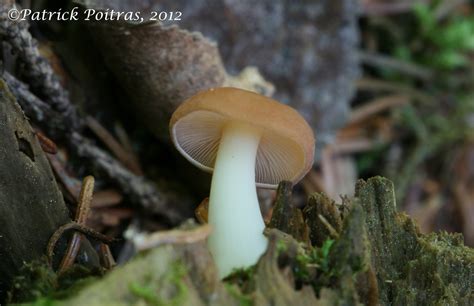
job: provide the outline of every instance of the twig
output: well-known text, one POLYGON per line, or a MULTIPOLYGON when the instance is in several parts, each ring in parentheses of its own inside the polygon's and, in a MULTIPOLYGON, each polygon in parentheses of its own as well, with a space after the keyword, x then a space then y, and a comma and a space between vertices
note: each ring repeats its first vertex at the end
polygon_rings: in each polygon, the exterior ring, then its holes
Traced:
POLYGON ((125 193, 129 195, 134 202, 140 203, 141 206, 152 212, 165 217, 173 224, 182 220, 182 216, 177 208, 190 200, 172 193, 168 193, 163 191, 159 191, 154 183, 150 182, 141 176, 137 176, 132 173, 106 152, 92 144, 93 143, 78 133, 72 133, 70 141, 77 150, 78 155, 88 159, 98 168, 105 172, 109 178, 115 181, 125 193))
POLYGON ((28 30, 29 26, 28 21, 13 21, 8 18, 8 11, 13 6, 5 5, 0 5, 0 35, 4 41, 9 43, 13 51, 17 53, 20 61, 25 64, 24 74, 28 80, 37 96, 42 98, 56 111, 60 113, 67 119, 66 123, 73 129, 78 129, 81 125, 81 121, 77 114, 77 111, 74 105, 70 103, 68 91, 63 88, 52 68, 48 61, 40 54, 37 41, 33 38, 28 30))
POLYGON ((138 159, 135 154, 132 144, 128 135, 122 125, 118 123, 117 122, 114 126, 114 131, 123 148, 130 154, 133 154, 135 159, 138 160, 138 159))
POLYGON ((96 135, 109 149, 117 158, 122 164, 135 174, 140 176, 144 174, 135 156, 125 149, 97 120, 90 116, 86 116, 86 124, 96 135))
POLYGON ((369 78, 362 78, 356 81, 356 88, 360 90, 388 91, 391 91, 405 94, 425 103, 431 103, 434 99, 433 97, 411 87, 403 84, 393 82, 389 82, 381 80, 369 78))
POLYGON ((42 132, 36 131, 35 132, 40 144, 43 151, 50 154, 57 154, 58 151, 57 146, 52 140, 45 136, 42 132))
POLYGON ((81 123, 80 119, 77 115, 77 111, 74 105, 69 102, 69 93, 62 86, 48 61, 43 58, 40 53, 38 47, 38 42, 33 38, 28 30, 29 26, 28 21, 13 21, 8 18, 8 11, 11 7, 7 5, 2 5, 0 9, 0 35, 12 48, 17 54, 22 63, 26 66, 23 72, 37 95, 43 98, 55 110, 63 114, 72 129, 76 129, 80 127, 81 123))
POLYGON ((25 113, 36 122, 42 124, 48 132, 48 134, 54 136, 66 133, 66 131, 62 123, 63 119, 61 118, 60 114, 55 111, 47 104, 30 92, 28 86, 14 77, 9 73, 4 71, 3 76, 13 94, 17 99, 25 113))
MULTIPOLYGON (((83 239, 83 235, 79 232, 85 232, 88 234, 94 233, 94 235, 100 238, 104 238, 104 236, 88 228, 86 225, 91 206, 94 188, 94 177, 88 176, 84 178, 76 210, 74 221, 59 228, 52 236, 48 244, 47 253, 50 265, 52 262, 52 258, 55 245, 66 229, 73 225, 78 232, 74 232, 72 237, 69 241, 66 252, 62 257, 62 259, 58 269, 58 274, 61 274, 73 265, 79 252, 83 239)), ((99 254, 106 269, 110 269, 115 263, 115 262, 111 254, 109 246, 102 242, 101 241, 99 254)), ((109 242, 112 240, 108 239, 103 241, 109 242)))
POLYGON ((106 236, 89 228, 72 221, 58 228, 53 234, 50 239, 48 243, 47 250, 46 254, 51 265, 54 254, 54 249, 60 239, 66 231, 71 230, 75 230, 80 232, 85 235, 100 241, 104 243, 109 244, 117 240, 106 236))
POLYGON ((363 51, 359 51, 357 54, 360 61, 364 64, 381 68, 386 68, 394 70, 404 74, 418 78, 424 81, 428 81, 432 79, 434 75, 433 71, 427 68, 420 66, 416 64, 404 61, 391 57, 379 54, 372 53, 363 51))
POLYGON ((363 104, 362 106, 357 108, 352 111, 348 124, 355 124, 361 122, 374 115, 391 107, 403 105, 409 103, 410 99, 405 95, 390 95, 378 98, 363 104))
POLYGON ((138 234, 132 238, 133 243, 135 247, 138 251, 149 249, 164 244, 185 244, 194 243, 203 240, 207 238, 211 232, 211 226, 208 224, 206 224, 195 228, 191 230, 178 230, 162 231, 150 234, 138 234))
POLYGON ((437 7, 434 14, 436 18, 437 21, 440 21, 450 14, 451 12, 459 6, 464 4, 468 1, 464 0, 449 0, 447 1, 445 0, 437 7))
POLYGON ((91 207, 96 208, 102 208, 109 207, 117 205, 121 203, 123 199, 123 197, 121 193, 114 189, 105 189, 107 190, 103 190, 96 192, 92 201, 91 207))
MULTIPOLYGON (((67 135, 70 148, 80 156, 85 158, 95 165, 98 169, 106 173, 111 180, 116 182, 131 199, 134 202, 156 214, 165 217, 170 223, 175 224, 182 220, 182 216, 179 212, 178 207, 188 204, 191 200, 185 196, 167 192, 158 189, 154 183, 141 176, 137 176, 124 167, 123 165, 105 151, 96 146, 92 141, 86 138, 77 132, 60 130, 67 135)), ((4 76, 13 93, 28 116, 45 125, 48 133, 51 131, 58 131, 58 127, 62 126, 63 117, 40 99, 27 90, 27 86, 6 72, 4 76)))
POLYGON ((95 182, 94 176, 88 176, 84 178, 80 194, 75 216, 75 220, 78 224, 85 225, 90 211, 95 182))
POLYGON ((139 204, 152 212, 164 217, 171 223, 177 223, 183 219, 177 208, 190 201, 185 196, 168 193, 158 189, 153 183, 140 176, 135 175, 106 152, 96 146, 89 140, 79 133, 84 120, 78 116, 75 106, 70 102, 68 93, 61 85, 50 65, 39 53, 36 40, 29 34, 27 21, 13 22, 7 18, 8 11, 13 5, 0 5, 0 36, 11 45, 13 50, 18 53, 19 60, 25 64, 26 75, 35 93, 31 92, 27 86, 7 72, 4 73, 5 79, 27 115, 34 119, 35 123, 43 126, 49 136, 55 135, 60 136, 67 141, 71 151, 75 152, 79 155, 86 158, 108 175, 110 179, 118 183, 134 202, 139 204))
MULTIPOLYGON (((94 179, 91 175, 84 178, 79 198, 75 216, 74 221, 78 224, 82 226, 86 226, 87 219, 90 209, 93 193, 94 187, 94 179)), ((82 240, 82 234, 75 232, 70 240, 66 251, 62 258, 61 262, 58 269, 58 273, 60 274, 69 268, 74 263, 81 246, 82 240)))
POLYGON ((369 151, 374 149, 374 148, 383 144, 385 142, 373 140, 368 138, 358 137, 360 138, 356 138, 345 140, 338 140, 332 144, 330 144, 332 154, 351 154, 369 151))
POLYGON ((403 13, 412 10, 413 6, 417 4, 425 4, 430 2, 430 0, 421 0, 415 1, 407 0, 405 1, 394 1, 390 2, 370 1, 362 1, 361 7, 362 7, 361 11, 362 15, 386 15, 403 13))
POLYGON ((334 228, 327 220, 323 215, 319 214, 318 213, 318 218, 327 229, 332 237, 337 239, 339 236, 339 234, 334 228))

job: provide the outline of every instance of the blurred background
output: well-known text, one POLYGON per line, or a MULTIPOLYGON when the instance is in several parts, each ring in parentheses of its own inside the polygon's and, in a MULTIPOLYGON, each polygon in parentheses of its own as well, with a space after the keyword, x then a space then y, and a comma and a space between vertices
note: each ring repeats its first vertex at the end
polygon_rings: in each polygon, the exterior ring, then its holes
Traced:
MULTIPOLYGON (((164 21, 164 26, 175 26, 188 31, 199 31, 206 39, 206 48, 217 48, 213 72, 202 76, 218 79, 217 84, 238 84, 273 97, 298 109, 314 129, 317 137, 317 154, 314 168, 295 189, 295 202, 302 207, 309 192, 324 192, 339 203, 342 195, 353 196, 356 181, 378 175, 384 176, 394 181, 398 207, 417 220, 422 233, 443 230, 463 233, 467 245, 474 246, 474 0, 398 0, 241 1, 233 0, 199 1, 166 1, 141 0, 137 1, 78 1, 82 4, 145 12, 153 10, 182 11, 182 21, 164 21)), ((110 150, 110 138, 116 137, 131 150, 126 150, 136 174, 144 174, 162 187, 177 193, 189 193, 193 208, 208 194, 210 176, 196 171, 170 146, 167 136, 157 137, 144 128, 140 110, 133 116, 128 112, 129 106, 141 102, 142 83, 148 84, 152 72, 140 73, 155 62, 134 62, 133 56, 158 58, 157 48, 166 48, 159 42, 146 43, 146 35, 129 33, 125 41, 102 25, 53 22, 31 22, 30 31, 39 41, 41 52, 50 62, 81 111, 89 114, 87 135, 95 138, 100 145, 110 150), (120 38, 108 41, 111 36, 120 38)), ((116 184, 96 173, 98 180, 94 202, 94 213, 89 222, 96 229, 113 236, 120 236, 124 229, 140 220, 144 228, 161 229, 171 225, 131 205, 116 184)), ((71 195, 78 192, 79 178, 92 171, 60 147, 59 155, 50 158, 59 180, 71 195)), ((16 1, 23 7, 57 9, 77 5, 70 2, 40 1, 16 1)), ((173 101, 172 108, 192 91, 180 84, 176 93, 159 92, 159 97, 173 101)), ((261 195, 264 212, 269 210, 275 193, 262 190, 261 195)), ((4 64, 9 70, 21 72, 4 49, 4 64)), ((164 74, 179 66, 178 62, 156 67, 156 73, 164 74)), ((162 84, 174 79, 157 80, 162 84)), ((194 58, 183 51, 185 58, 194 58)), ((188 210, 181 218, 191 215, 188 210)), ((195 42, 202 37, 193 36, 195 42)))
POLYGON ((360 44, 357 52, 362 69, 361 77, 355 82, 356 93, 351 102, 351 111, 347 124, 336 133, 336 141, 323 149, 320 168, 312 173, 306 182, 313 188, 323 190, 335 198, 342 194, 351 194, 355 179, 382 175, 394 181, 399 209, 404 211, 417 220, 422 232, 445 230, 451 232, 463 232, 467 245, 474 246, 474 28, 473 1, 394 1, 368 0, 360 2, 360 14, 358 20, 360 35, 360 44))

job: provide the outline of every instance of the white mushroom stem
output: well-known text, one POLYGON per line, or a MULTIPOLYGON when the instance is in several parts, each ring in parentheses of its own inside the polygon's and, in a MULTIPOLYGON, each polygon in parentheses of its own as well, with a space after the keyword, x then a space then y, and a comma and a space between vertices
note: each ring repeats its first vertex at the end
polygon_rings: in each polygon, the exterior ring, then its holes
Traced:
POLYGON ((260 256, 266 250, 267 240, 263 234, 265 225, 260 210, 256 192, 255 177, 255 162, 261 134, 259 130, 247 124, 235 122, 230 122, 223 130, 215 163, 209 200, 208 222, 214 228, 209 238, 209 247, 217 266, 220 278, 225 277, 236 268, 244 268, 255 264, 260 256))

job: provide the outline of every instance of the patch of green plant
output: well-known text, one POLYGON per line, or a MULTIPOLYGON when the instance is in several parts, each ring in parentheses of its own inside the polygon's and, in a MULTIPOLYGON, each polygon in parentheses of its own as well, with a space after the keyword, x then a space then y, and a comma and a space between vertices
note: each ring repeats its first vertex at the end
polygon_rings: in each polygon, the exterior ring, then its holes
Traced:
POLYGON ((165 305, 163 300, 157 295, 156 288, 150 285, 139 284, 138 282, 133 282, 129 284, 129 289, 132 294, 137 297, 144 300, 147 304, 154 306, 160 306, 165 305))
POLYGON ((232 297, 236 298, 238 301, 240 306, 249 306, 253 305, 253 301, 252 297, 241 292, 238 288, 238 287, 233 284, 228 283, 224 283, 224 285, 226 289, 232 297))
POLYGON ((467 16, 450 15, 442 22, 439 21, 436 13, 438 6, 437 4, 433 5, 419 3, 414 6, 414 13, 420 28, 418 32, 421 41, 433 49, 428 55, 420 54, 420 59, 427 65, 440 69, 445 69, 450 70, 465 66, 469 63, 468 52, 474 51, 474 18, 467 16))
POLYGON ((256 265, 244 268, 236 268, 232 270, 231 274, 224 279, 226 283, 232 284, 237 286, 243 290, 249 289, 252 285, 252 280, 256 270, 256 265))
MULTIPOLYGON (((387 146, 386 144, 381 144, 376 146, 371 150, 363 154, 358 155, 356 158, 356 165, 358 173, 364 174, 375 168, 375 167, 386 154, 387 146)), ((368 176, 371 176, 371 173, 368 173, 368 176)))
POLYGON ((144 301, 148 304, 154 306, 181 306, 186 299, 188 289, 183 280, 183 278, 186 274, 186 267, 180 262, 175 262, 171 267, 169 273, 164 277, 163 283, 167 284, 169 283, 175 286, 176 290, 176 294, 171 299, 167 300, 160 296, 156 284, 153 284, 151 279, 145 279, 142 283, 136 282, 129 283, 129 290, 134 296, 144 301))
POLYGON ((173 266, 172 273, 170 276, 170 280, 177 288, 177 293, 175 296, 169 303, 170 306, 178 306, 182 305, 185 300, 188 293, 188 289, 184 282, 183 283, 183 278, 186 274, 187 273, 186 268, 182 263, 178 262, 176 262, 173 266))
POLYGON ((283 240, 278 240, 276 243, 277 254, 279 255, 280 254, 287 251, 288 250, 288 246, 286 242, 283 240))
POLYGON ((295 275, 296 279, 305 282, 310 282, 314 272, 318 273, 329 274, 329 253, 332 246, 335 241, 331 239, 327 239, 320 248, 315 247, 307 252, 299 253, 296 257, 297 264, 294 266, 293 271, 295 275))
POLYGON ((53 306, 57 305, 57 301, 55 299, 48 297, 41 297, 36 300, 31 304, 27 304, 30 306, 53 306))
POLYGON ((17 277, 14 278, 12 288, 9 293, 9 301, 12 303, 18 303, 33 302, 33 305, 51 305, 56 301, 66 298, 98 277, 102 272, 79 265, 74 265, 66 272, 59 276, 54 272, 45 259, 24 264, 17 277))
POLYGON ((473 129, 469 122, 469 114, 474 113, 474 92, 472 85, 474 66, 472 59, 474 55, 474 15, 458 9, 445 10, 446 1, 432 1, 428 3, 417 3, 410 13, 386 17, 384 24, 373 22, 374 27, 368 28, 380 44, 379 51, 393 56, 405 62, 414 64, 412 69, 422 69, 427 72, 426 78, 413 77, 409 74, 381 66, 376 71, 377 77, 413 88, 414 92, 425 95, 425 99, 420 99, 414 94, 410 104, 398 108, 392 113, 393 125, 395 126, 394 141, 400 149, 400 158, 393 159, 384 169, 380 169, 381 159, 388 162, 388 146, 356 156, 359 173, 372 175, 377 174, 387 174, 396 182, 398 203, 403 202, 407 189, 418 174, 423 174, 423 167, 429 170, 442 164, 447 150, 452 150, 473 138, 473 129))

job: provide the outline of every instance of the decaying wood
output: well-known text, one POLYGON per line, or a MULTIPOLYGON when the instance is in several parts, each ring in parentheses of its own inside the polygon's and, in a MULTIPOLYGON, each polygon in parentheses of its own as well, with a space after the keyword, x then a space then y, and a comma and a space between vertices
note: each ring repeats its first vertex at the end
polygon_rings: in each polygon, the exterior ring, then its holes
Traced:
POLYGON ((407 215, 397 212, 393 185, 389 180, 378 177, 366 181, 359 181, 356 187, 356 195, 366 214, 366 224, 371 253, 371 264, 375 271, 378 283, 380 300, 381 305, 446 305, 450 304, 465 305, 474 304, 474 250, 463 245, 463 240, 461 234, 435 233, 427 235, 420 234, 417 227, 407 215))
POLYGON ((12 7, 16 7, 15 4, 11 5, 2 4, 0 7, 0 35, 5 41, 9 43, 15 53, 19 56, 19 60, 26 66, 23 72, 34 90, 37 92, 40 97, 45 98, 54 110, 62 114, 68 126, 72 129, 76 129, 82 124, 80 119, 77 115, 76 107, 69 102, 69 93, 63 87, 48 61, 40 54, 37 42, 31 35, 28 29, 29 25, 27 21, 12 21, 8 16, 8 12, 12 7))
MULTIPOLYGON (((264 94, 271 95, 274 90, 273 85, 265 81, 258 71, 256 67, 249 67, 243 70, 240 75, 233 77, 228 75, 224 67, 217 45, 199 32, 188 31, 176 25, 165 25, 161 23, 155 23, 135 24, 123 22, 89 22, 87 24, 107 65, 127 93, 130 101, 127 105, 144 124, 159 138, 163 140, 169 140, 169 120, 174 110, 186 99, 200 91, 214 87, 227 86, 232 86, 254 91, 264 94)), ((113 8, 120 4, 114 1, 82 0, 81 3, 86 7, 101 10, 113 8)), ((133 10, 133 2, 124 5, 133 10)))
POLYGON ((28 21, 14 22, 7 19, 7 11, 11 6, 2 4, 0 14, 0 34, 12 47, 19 55, 19 60, 25 63, 25 74, 32 85, 31 89, 7 71, 3 71, 3 76, 25 112, 37 125, 44 129, 48 136, 53 136, 64 140, 72 151, 89 161, 108 176, 110 180, 115 181, 131 199, 134 202, 156 214, 162 216, 172 224, 182 221, 186 215, 180 208, 190 207, 190 199, 186 195, 175 193, 161 189, 154 183, 141 176, 135 175, 108 153, 97 146, 89 139, 83 136, 81 130, 84 120, 77 112, 75 107, 69 99, 69 94, 62 86, 55 75, 49 63, 40 55, 36 41, 28 31, 28 21))
MULTIPOLYGON (((276 229, 268 229, 269 247, 253 269, 239 272, 223 282, 217 278, 216 269, 204 241, 199 240, 189 244, 166 244, 142 254, 123 266, 117 268, 102 279, 85 287, 65 301, 68 305, 139 303, 187 305, 354 305, 361 303, 367 305, 471 305, 474 301, 472 289, 474 282, 474 250, 462 245, 460 236, 443 233, 426 235, 420 234, 411 220, 405 214, 396 212, 393 184, 384 178, 375 178, 357 183, 356 194, 342 221, 338 219, 334 226, 341 228, 336 239, 321 231, 322 241, 332 240, 332 246, 312 249, 307 245, 299 243, 290 236, 276 229)), ((336 214, 337 208, 327 208, 334 203, 323 195, 313 196, 309 203, 324 203, 326 215, 336 214)), ((308 218, 315 218, 313 214, 305 214, 307 224, 312 224, 308 218)))
POLYGON ((308 230, 303 218, 303 214, 299 208, 294 207, 291 197, 293 185, 290 181, 283 181, 278 186, 276 199, 270 222, 268 225, 269 228, 276 228, 293 236, 297 240, 304 242, 309 242, 308 230))
POLYGON ((323 193, 314 193, 309 197, 308 202, 303 211, 305 219, 309 228, 309 234, 312 244, 316 246, 321 246, 327 237, 336 238, 342 229, 342 222, 340 213, 334 201, 330 199, 323 193))
MULTIPOLYGON (((89 139, 77 132, 65 131, 61 129, 60 133, 66 133, 69 137, 70 148, 75 151, 78 155, 88 160, 104 173, 112 180, 116 181, 125 193, 135 202, 154 213, 165 217, 171 223, 175 223, 183 219, 183 215, 180 211, 180 207, 186 207, 190 200, 186 196, 159 189, 157 185, 149 181, 145 177, 135 175, 109 154, 97 146, 89 139)), ((45 128, 57 129, 57 127, 66 126, 62 123, 64 120, 59 113, 52 111, 49 106, 30 92, 25 85, 6 72, 4 75, 9 84, 13 84, 12 91, 18 98, 25 112, 41 125, 45 124, 45 128), (28 110, 34 110, 29 113, 28 110), (51 120, 44 120, 46 118, 51 120)))
POLYGON ((46 157, 33 131, 19 106, 3 81, 0 81, 0 259, 0 302, 4 297, 12 277, 18 272, 23 263, 40 258, 44 253, 49 238, 58 227, 69 221, 68 211, 58 188, 46 157))

